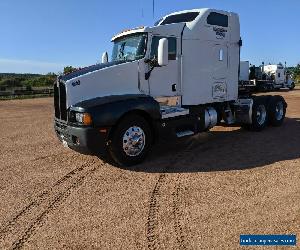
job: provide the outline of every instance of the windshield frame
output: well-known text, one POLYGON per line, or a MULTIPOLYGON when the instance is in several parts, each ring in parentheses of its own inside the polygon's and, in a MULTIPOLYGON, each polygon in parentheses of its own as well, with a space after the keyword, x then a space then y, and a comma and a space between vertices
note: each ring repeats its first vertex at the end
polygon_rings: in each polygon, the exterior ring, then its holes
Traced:
POLYGON ((122 36, 117 38, 118 39, 113 40, 113 46, 111 56, 111 62, 122 62, 126 63, 127 62, 131 62, 139 60, 144 59, 148 50, 149 35, 148 32, 138 32, 134 33, 122 36), (136 36, 145 37, 146 41, 145 41, 143 54, 141 55, 137 58, 137 55, 135 55, 135 58, 130 60, 123 59, 123 60, 118 59, 116 60, 112 60, 114 59, 113 54, 114 56, 114 50, 116 43, 117 43, 122 40, 132 37, 138 37, 136 36))

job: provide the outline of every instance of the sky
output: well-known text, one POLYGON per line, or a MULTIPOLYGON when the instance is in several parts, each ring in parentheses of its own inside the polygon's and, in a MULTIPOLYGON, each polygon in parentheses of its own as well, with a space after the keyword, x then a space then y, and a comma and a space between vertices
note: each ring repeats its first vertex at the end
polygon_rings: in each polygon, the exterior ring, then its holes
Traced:
POLYGON ((286 61, 288 66, 293 66, 300 62, 300 0, 277 1, 271 0, 253 0, 249 1, 239 0, 155 0, 155 12, 153 18, 152 5, 152 0, 116 0, 112 1, 90 0, 0 0, 0 72, 35 73, 62 72, 64 66, 71 65, 77 67, 86 66, 100 62, 102 53, 107 50, 110 54, 112 46, 110 40, 113 35, 125 29, 142 26, 152 26, 155 21, 166 14, 181 10, 206 7, 236 12, 240 15, 241 33, 243 41, 241 60, 247 60, 254 64, 259 65, 263 61, 267 63, 277 63, 286 61))

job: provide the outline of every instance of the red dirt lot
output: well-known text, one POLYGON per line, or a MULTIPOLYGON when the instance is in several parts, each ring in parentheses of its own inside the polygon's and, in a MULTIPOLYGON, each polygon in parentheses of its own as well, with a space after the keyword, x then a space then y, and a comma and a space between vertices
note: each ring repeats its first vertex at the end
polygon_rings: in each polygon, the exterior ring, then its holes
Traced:
POLYGON ((81 155, 63 147, 56 137, 53 128, 53 110, 51 98, 26 100, 0 101, 0 249, 239 249, 239 234, 296 234, 299 240, 300 228, 300 88, 293 91, 283 91, 279 93, 285 97, 288 104, 287 119, 281 127, 269 127, 260 133, 247 131, 237 127, 216 127, 212 131, 167 145, 163 144, 156 145, 146 162, 130 169, 118 168, 94 156, 81 155))

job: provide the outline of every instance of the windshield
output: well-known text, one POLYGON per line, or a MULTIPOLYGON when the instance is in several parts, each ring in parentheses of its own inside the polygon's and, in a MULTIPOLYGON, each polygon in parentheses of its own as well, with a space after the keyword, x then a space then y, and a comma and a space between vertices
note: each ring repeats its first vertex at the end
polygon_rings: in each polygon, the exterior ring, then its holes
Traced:
POLYGON ((124 37, 123 37, 114 41, 114 44, 112 54, 112 60, 113 62, 118 61, 131 61, 140 59, 144 57, 145 56, 147 40, 147 34, 145 33, 140 33, 138 34, 131 35, 124 37))

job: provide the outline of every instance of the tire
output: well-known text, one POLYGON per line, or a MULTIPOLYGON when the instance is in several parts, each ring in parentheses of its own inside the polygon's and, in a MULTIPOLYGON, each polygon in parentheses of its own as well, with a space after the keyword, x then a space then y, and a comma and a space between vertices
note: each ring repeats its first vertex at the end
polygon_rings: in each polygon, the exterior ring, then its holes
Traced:
POLYGON ((295 87, 295 83, 292 83, 290 87, 288 88, 291 90, 293 90, 295 87))
POLYGON ((253 99, 254 101, 252 111, 252 124, 249 125, 248 128, 253 131, 261 131, 266 127, 268 122, 268 118, 267 105, 266 98, 260 97, 258 97, 253 99))
POLYGON ((143 117, 138 115, 133 114, 129 115, 120 121, 113 130, 111 137, 111 141, 108 147, 109 154, 116 163, 122 166, 132 166, 142 162, 146 157, 151 147, 152 141, 152 133, 149 124, 143 117))
POLYGON ((272 96, 269 105, 268 113, 269 121, 270 125, 277 127, 282 125, 283 122, 285 118, 286 112, 286 108, 287 106, 285 101, 283 97, 279 96, 272 96))

